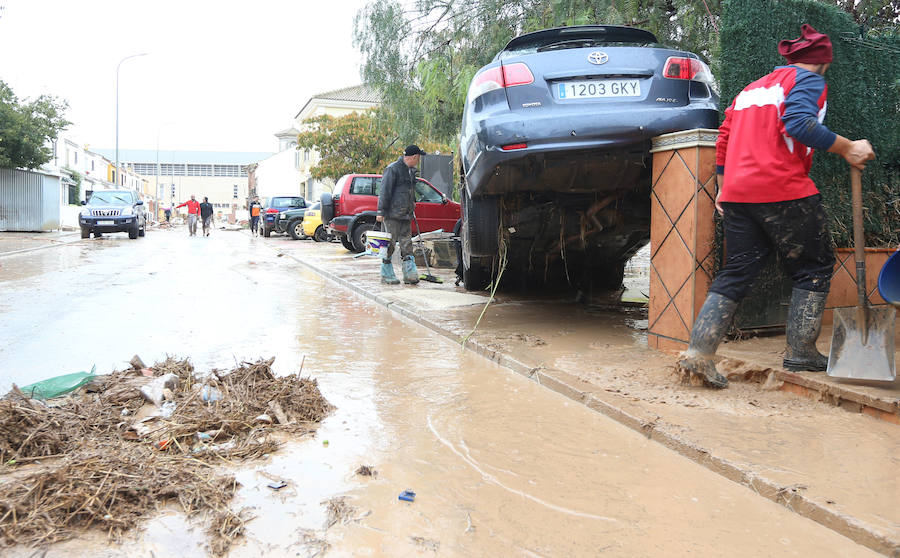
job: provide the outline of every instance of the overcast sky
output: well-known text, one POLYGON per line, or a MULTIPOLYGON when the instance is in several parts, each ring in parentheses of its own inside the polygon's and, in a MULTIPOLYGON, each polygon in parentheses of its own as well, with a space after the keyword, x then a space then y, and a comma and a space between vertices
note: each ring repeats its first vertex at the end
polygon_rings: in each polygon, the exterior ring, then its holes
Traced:
POLYGON ((353 17, 366 0, 245 0, 241 2, 201 0, 0 0, 0 76, 20 98, 48 93, 69 101, 68 119, 74 123, 67 134, 95 148, 115 147, 116 66, 123 57, 144 52, 148 55, 123 62, 119 77, 119 149, 156 149, 158 137, 160 149, 243 151, 276 151, 274 133, 290 126, 295 115, 311 95, 360 83, 358 52, 352 47, 353 17))

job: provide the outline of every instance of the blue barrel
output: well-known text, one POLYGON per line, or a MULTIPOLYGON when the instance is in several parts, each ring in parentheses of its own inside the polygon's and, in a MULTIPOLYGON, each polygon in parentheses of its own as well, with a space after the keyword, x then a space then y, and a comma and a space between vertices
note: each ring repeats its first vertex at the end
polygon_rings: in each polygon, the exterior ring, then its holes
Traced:
POLYGON ((884 300, 896 306, 900 306, 900 250, 897 250, 887 261, 881 270, 878 280, 878 288, 881 295, 884 300))

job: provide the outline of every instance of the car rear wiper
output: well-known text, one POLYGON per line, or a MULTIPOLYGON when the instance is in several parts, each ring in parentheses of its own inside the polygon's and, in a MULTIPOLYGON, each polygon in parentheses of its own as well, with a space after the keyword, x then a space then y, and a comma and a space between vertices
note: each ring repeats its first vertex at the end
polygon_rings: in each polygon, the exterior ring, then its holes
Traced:
POLYGON ((595 46, 596 42, 591 39, 585 39, 573 39, 551 43, 538 48, 536 52, 542 52, 550 50, 554 50, 564 48, 575 48, 579 46, 595 46))

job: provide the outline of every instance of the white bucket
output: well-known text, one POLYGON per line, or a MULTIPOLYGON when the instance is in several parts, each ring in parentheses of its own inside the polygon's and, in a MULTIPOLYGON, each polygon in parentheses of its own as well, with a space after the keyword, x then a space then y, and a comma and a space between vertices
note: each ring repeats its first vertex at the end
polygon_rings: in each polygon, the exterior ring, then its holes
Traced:
POLYGON ((377 231, 366 231, 366 241, 367 239, 368 252, 373 255, 381 255, 382 253, 386 253, 387 248, 391 240, 391 234, 387 232, 377 231))

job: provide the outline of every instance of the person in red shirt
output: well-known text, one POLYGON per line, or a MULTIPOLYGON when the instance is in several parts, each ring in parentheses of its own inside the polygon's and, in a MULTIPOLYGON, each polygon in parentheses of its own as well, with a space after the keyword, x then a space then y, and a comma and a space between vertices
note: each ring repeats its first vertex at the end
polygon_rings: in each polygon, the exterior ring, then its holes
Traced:
POLYGON ((178 208, 187 206, 188 210, 188 218, 189 236, 195 236, 197 229, 197 222, 200 215, 200 203, 196 201, 195 196, 192 194, 189 200, 175 207, 178 208))
POLYGON ((745 297, 768 255, 775 249, 785 272, 792 278, 793 286, 786 327, 786 348, 782 365, 789 370, 825 371, 829 360, 815 349, 835 261, 826 215, 819 192, 808 174, 815 148, 841 155, 850 165, 862 169, 875 155, 868 140, 852 141, 829 130, 823 123, 827 104, 827 87, 823 76, 833 60, 831 40, 805 23, 798 39, 779 41, 778 50, 788 63, 745 87, 726 111, 716 144, 717 183, 720 188, 715 208, 723 215, 727 261, 715 278, 693 326, 689 347, 676 366, 683 372, 701 377, 706 385, 723 389, 729 382, 716 369, 712 359, 733 318, 738 303, 745 297))

